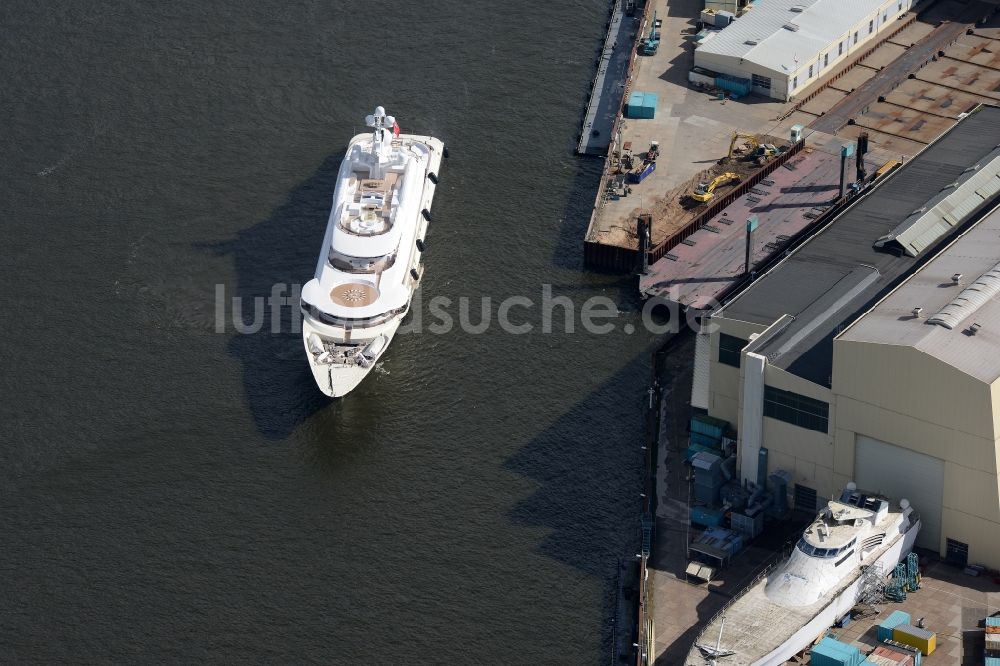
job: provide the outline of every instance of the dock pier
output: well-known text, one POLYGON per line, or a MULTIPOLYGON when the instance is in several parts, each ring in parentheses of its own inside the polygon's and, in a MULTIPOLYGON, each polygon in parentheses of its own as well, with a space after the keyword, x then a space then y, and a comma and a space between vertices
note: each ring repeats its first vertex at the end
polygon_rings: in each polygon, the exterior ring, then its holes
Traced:
POLYGON ((637 0, 617 0, 613 6, 606 36, 598 60, 597 67, 584 117, 576 150, 579 155, 604 156, 610 144, 628 85, 636 54, 636 41, 640 35, 644 14, 638 14, 637 0))

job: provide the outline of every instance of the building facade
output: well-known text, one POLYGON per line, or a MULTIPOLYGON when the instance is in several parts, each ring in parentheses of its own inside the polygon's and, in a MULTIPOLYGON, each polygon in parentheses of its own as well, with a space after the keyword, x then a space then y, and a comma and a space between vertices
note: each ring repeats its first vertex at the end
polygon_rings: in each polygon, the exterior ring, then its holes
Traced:
POLYGON ((757 480, 760 448, 767 448, 767 473, 786 469, 792 476, 789 501, 798 508, 812 512, 851 481, 868 490, 910 500, 924 521, 917 543, 955 561, 1000 568, 1000 178, 1000 150, 976 137, 1000 135, 1000 108, 982 107, 852 206, 743 293, 710 316, 711 331, 699 340, 703 351, 695 373, 708 388, 694 393, 691 403, 737 428, 740 475, 746 484, 757 480))
POLYGON ((697 47, 694 53, 694 65, 702 69, 751 81, 753 92, 787 102, 843 61, 870 47, 870 43, 881 33, 895 25, 913 4, 912 0, 768 0, 757 4, 727 27, 697 47))

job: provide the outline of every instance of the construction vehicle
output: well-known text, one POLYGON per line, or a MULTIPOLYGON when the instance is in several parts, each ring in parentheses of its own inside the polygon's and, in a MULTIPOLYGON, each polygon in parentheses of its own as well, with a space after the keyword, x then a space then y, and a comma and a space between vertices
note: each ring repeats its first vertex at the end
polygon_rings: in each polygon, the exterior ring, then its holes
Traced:
POLYGON ((715 190, 722 185, 739 183, 741 179, 741 175, 731 172, 727 172, 718 176, 708 183, 700 183, 694 192, 689 195, 692 200, 699 203, 705 203, 709 201, 713 198, 715 190))
POLYGON ((768 158, 776 155, 779 151, 777 147, 772 144, 762 144, 755 135, 740 132, 737 131, 733 133, 729 149, 728 158, 732 159, 735 154, 748 154, 753 157, 763 157, 768 158), (737 147, 737 141, 741 139, 745 140, 742 147, 737 147))
POLYGON ((655 55, 658 49, 660 38, 660 33, 659 31, 660 23, 656 18, 656 13, 654 10, 652 26, 649 37, 642 43, 642 54, 648 56, 655 55))
POLYGON ((659 148, 659 142, 654 140, 650 142, 650 147, 646 154, 645 159, 648 162, 655 162, 660 153, 659 148))

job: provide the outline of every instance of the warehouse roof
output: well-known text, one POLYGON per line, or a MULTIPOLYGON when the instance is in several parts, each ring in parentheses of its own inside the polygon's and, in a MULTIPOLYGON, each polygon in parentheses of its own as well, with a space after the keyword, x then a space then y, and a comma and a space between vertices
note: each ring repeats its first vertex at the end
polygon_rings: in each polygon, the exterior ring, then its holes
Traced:
POLYGON ((769 326, 786 313, 795 319, 757 349, 774 365, 821 385, 831 384, 833 337, 957 234, 966 223, 991 205, 984 202, 964 219, 964 223, 948 229, 916 257, 877 250, 873 244, 920 207, 933 200, 971 166, 980 162, 996 148, 996 137, 1000 137, 1000 107, 985 106, 964 119, 849 208, 720 311, 719 316, 769 326))
POLYGON ((776 71, 791 75, 801 63, 807 62, 828 48, 856 24, 879 9, 886 0, 767 0, 754 4, 752 9, 697 48, 697 52, 737 57, 776 71))
POLYGON ((989 288, 995 281, 994 272, 1000 259, 1000 210, 995 210, 935 257, 840 336, 840 340, 910 346, 939 359, 984 382, 991 383, 1000 378, 1000 300, 995 289, 989 288), (935 314, 954 306, 956 302, 963 305, 962 317, 952 329, 934 322, 935 314), (962 299, 962 294, 970 289, 986 296, 981 299, 962 299), (915 308, 922 308, 919 317, 913 314, 915 308))

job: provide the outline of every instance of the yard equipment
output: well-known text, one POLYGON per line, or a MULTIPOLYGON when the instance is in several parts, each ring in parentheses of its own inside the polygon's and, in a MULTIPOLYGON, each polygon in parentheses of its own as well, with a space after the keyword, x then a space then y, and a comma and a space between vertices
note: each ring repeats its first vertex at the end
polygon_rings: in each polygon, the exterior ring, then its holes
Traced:
POLYGON ((715 190, 719 187, 728 184, 734 184, 740 182, 741 176, 735 173, 727 172, 718 176, 708 183, 700 183, 694 192, 689 195, 691 199, 699 203, 705 203, 709 201, 713 198, 715 190))

